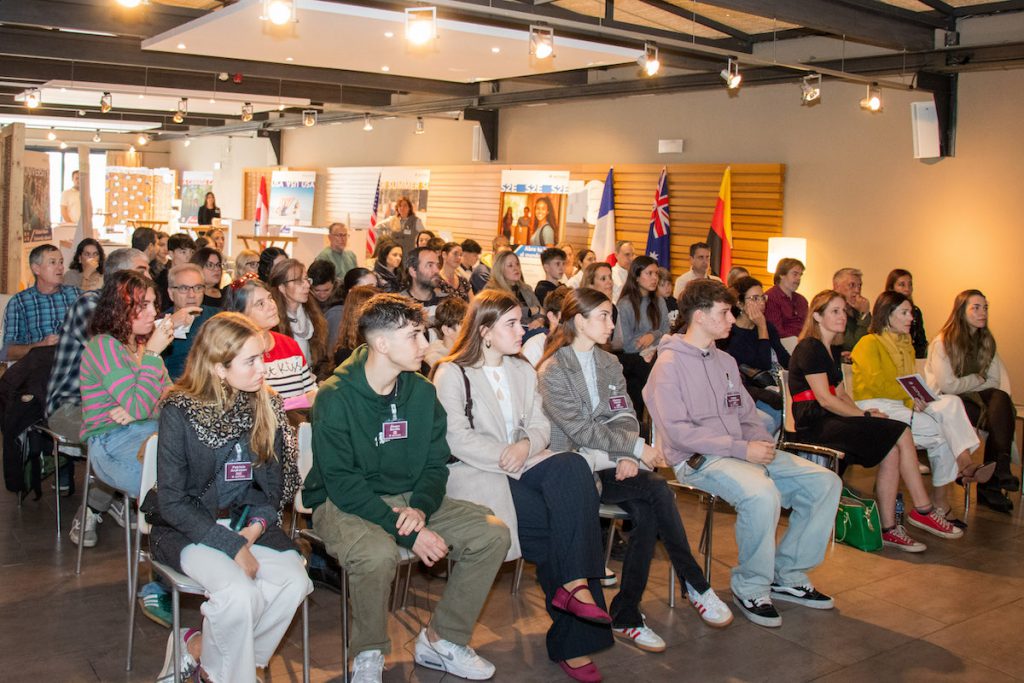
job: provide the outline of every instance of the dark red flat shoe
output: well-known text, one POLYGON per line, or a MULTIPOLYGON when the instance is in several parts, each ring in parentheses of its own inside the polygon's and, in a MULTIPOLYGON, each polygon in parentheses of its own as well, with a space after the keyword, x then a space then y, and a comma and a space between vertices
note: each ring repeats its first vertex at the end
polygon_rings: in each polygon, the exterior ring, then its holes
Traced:
POLYGON ((599 670, 593 662, 575 668, 571 666, 565 661, 559 661, 558 664, 567 675, 571 678, 582 683, 600 683, 603 679, 599 670))
POLYGON ((552 604, 555 608, 572 614, 582 619, 596 623, 605 624, 611 624, 612 620, 608 613, 595 604, 587 604, 574 597, 579 590, 589 590, 588 585, 584 584, 579 586, 570 592, 563 587, 558 588, 552 600, 552 604))

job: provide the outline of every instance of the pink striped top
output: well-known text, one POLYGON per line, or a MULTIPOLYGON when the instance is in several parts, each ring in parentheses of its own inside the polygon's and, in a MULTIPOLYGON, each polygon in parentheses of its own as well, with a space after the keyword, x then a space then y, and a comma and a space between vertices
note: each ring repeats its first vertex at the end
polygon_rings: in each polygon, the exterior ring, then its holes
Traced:
POLYGON ((82 401, 83 420, 81 435, 83 442, 90 437, 120 426, 109 417, 110 409, 121 407, 136 420, 155 419, 159 400, 164 389, 171 384, 162 357, 145 354, 140 365, 127 346, 109 335, 101 334, 91 338, 84 348, 80 369, 80 382, 82 401))

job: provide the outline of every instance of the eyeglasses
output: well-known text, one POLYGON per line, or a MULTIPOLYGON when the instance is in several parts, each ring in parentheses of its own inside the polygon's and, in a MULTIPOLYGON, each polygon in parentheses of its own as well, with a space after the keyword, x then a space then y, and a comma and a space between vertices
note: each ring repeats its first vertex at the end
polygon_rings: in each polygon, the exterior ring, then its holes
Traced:
POLYGON ((217 262, 208 262, 204 264, 205 268, 212 270, 222 270, 223 267, 221 263, 217 262))
POLYGON ((202 293, 205 289, 205 285, 194 285, 192 286, 184 285, 174 286, 168 288, 182 293, 190 292, 195 293, 202 293))
POLYGON ((245 268, 254 268, 258 267, 259 263, 259 261, 247 261, 241 263, 241 266, 245 268))
POLYGON ((764 295, 749 295, 745 297, 745 301, 750 302, 763 302, 767 300, 767 297, 764 295))
POLYGON ((312 278, 306 277, 297 278, 291 279, 284 281, 285 284, 298 283, 305 282, 310 285, 312 285, 312 278))

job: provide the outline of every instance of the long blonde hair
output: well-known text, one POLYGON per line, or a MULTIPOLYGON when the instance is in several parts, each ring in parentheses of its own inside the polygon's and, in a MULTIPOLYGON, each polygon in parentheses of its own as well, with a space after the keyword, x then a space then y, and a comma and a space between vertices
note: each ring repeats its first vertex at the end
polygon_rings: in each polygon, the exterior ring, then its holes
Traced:
MULTIPOLYGON (((244 344, 251 338, 263 339, 263 332, 248 318, 241 313, 223 312, 208 319, 202 326, 192 345, 183 375, 170 391, 184 394, 199 402, 213 405, 224 413, 235 401, 237 392, 218 377, 215 371, 216 363, 227 367, 237 357, 244 344)), ((265 384, 260 390, 249 394, 249 406, 253 413, 253 425, 250 436, 250 447, 256 458, 256 464, 262 464, 275 457, 274 445, 278 422, 270 399, 272 390, 265 384)))
POLYGON ((434 366, 434 371, 441 363, 450 362, 463 367, 473 367, 480 363, 483 357, 483 339, 481 333, 482 329, 493 327, 501 316, 511 310, 519 308, 520 304, 513 294, 502 290, 485 288, 474 297, 465 316, 462 326, 449 355, 443 358, 434 366))
POLYGON ((972 296, 977 296, 987 300, 984 294, 976 289, 969 289, 958 294, 955 299, 952 312, 940 332, 943 344, 954 372, 959 376, 970 374, 967 370, 968 360, 971 356, 976 356, 979 372, 983 375, 987 372, 996 352, 996 342, 988 326, 974 331, 965 319, 967 305, 972 296))
MULTIPOLYGON (((493 261, 490 278, 485 288, 495 290, 513 293, 512 284, 506 280, 503 271, 505 263, 508 259, 513 258, 518 260, 518 256, 512 251, 504 251, 495 256, 493 261)), ((523 283, 521 278, 517 285, 523 283)))

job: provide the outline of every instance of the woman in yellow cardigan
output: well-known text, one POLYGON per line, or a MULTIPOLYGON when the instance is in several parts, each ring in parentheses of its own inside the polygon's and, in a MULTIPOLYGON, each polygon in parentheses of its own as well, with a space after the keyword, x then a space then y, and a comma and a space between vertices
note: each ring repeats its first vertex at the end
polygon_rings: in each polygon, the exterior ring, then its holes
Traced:
POLYGON ((938 511, 945 516, 949 512, 948 485, 961 477, 980 482, 988 481, 995 467, 990 465, 980 466, 972 463, 971 455, 980 445, 979 439, 969 420, 960 398, 955 395, 940 395, 936 401, 928 403, 910 397, 898 381, 898 377, 915 373, 915 353, 910 334, 913 317, 913 305, 905 295, 894 291, 885 291, 876 299, 869 334, 864 336, 853 349, 853 397, 858 406, 866 410, 874 408, 886 413, 888 417, 910 425, 915 445, 928 451, 934 489, 933 501, 938 511))

